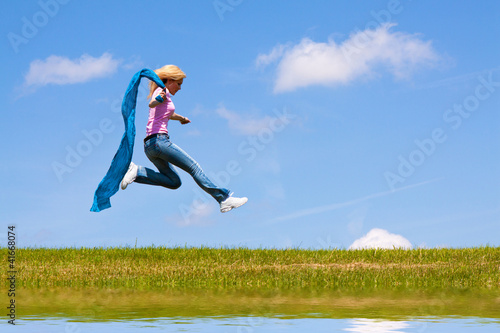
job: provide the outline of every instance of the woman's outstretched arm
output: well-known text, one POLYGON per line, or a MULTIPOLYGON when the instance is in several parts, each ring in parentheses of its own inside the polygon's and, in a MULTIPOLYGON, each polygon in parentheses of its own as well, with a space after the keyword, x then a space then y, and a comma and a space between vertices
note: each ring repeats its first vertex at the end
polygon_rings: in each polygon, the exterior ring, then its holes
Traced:
POLYGON ((170 117, 171 120, 176 120, 180 121, 181 124, 187 124, 191 122, 188 118, 181 115, 177 114, 174 112, 170 117))

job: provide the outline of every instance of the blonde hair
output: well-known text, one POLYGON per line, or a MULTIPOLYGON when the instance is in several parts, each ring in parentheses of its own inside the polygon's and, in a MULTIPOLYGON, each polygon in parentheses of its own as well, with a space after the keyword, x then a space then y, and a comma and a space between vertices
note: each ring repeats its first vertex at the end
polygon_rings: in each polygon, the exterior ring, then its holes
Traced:
MULTIPOLYGON (((186 78, 186 74, 178 67, 174 65, 167 65, 155 70, 154 71, 165 84, 167 79, 171 79, 176 81, 179 80, 186 78)), ((149 92, 148 98, 150 98, 158 87, 158 86, 154 81, 150 81, 149 85, 150 89, 150 94, 149 92)))

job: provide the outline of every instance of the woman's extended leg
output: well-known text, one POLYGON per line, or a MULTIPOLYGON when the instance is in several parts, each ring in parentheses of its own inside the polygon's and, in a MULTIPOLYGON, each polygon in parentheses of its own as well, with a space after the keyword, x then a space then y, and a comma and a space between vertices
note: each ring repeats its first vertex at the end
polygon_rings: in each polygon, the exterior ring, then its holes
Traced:
POLYGON ((220 203, 229 197, 230 191, 227 189, 216 186, 205 174, 200 166, 195 160, 179 147, 171 142, 168 148, 168 156, 167 158, 168 162, 180 168, 190 174, 198 185, 202 189, 209 194, 219 203, 220 203))

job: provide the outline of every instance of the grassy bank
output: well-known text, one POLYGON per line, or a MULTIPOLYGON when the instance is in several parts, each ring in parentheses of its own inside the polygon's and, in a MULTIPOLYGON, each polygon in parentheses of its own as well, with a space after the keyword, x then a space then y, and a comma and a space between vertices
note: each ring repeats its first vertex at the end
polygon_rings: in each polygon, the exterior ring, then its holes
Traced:
MULTIPOLYGON (((500 247, 490 247, 455 249, 375 250, 342 250, 256 249, 236 248, 232 249, 147 247, 143 248, 68 248, 59 249, 33 248, 17 249, 15 266, 17 270, 16 282, 18 287, 97 287, 116 288, 120 287, 141 288, 253 288, 351 289, 396 288, 416 289, 435 288, 445 289, 449 288, 498 289, 500 285, 500 247)), ((2 280, 8 283, 6 270, 2 270, 2 280)), ((3 253, 7 253, 7 248, 2 248, 3 253)))

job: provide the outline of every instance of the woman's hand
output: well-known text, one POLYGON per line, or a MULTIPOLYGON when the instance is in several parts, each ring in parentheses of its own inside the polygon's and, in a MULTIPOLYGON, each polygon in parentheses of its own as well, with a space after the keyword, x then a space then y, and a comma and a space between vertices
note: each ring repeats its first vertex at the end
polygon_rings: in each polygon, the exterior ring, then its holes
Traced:
POLYGON ((187 117, 183 117, 179 120, 181 124, 187 124, 191 122, 187 117))
POLYGON ((161 90, 160 95, 165 102, 166 98, 166 88, 165 88, 161 90))
POLYGON ((166 88, 165 88, 163 89, 162 89, 159 95, 157 95, 155 99, 154 99, 149 103, 149 107, 152 108, 153 108, 163 103, 166 99, 166 88), (163 102, 160 102, 157 98, 160 97, 162 98, 163 102))

